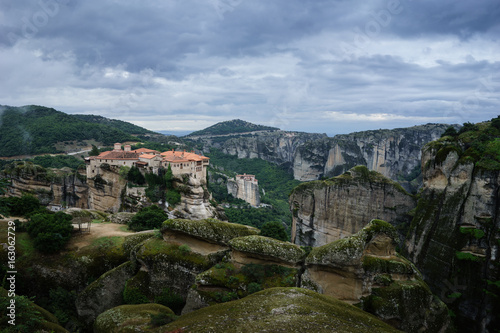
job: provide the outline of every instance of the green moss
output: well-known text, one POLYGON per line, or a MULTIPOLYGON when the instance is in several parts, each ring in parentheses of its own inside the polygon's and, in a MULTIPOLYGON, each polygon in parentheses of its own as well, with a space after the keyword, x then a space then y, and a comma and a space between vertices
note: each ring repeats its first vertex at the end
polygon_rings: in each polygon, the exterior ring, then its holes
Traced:
POLYGON ((483 261, 485 259, 470 253, 457 251, 455 254, 458 259, 461 260, 477 262, 483 261))
POLYGON ((123 248, 124 252, 128 255, 133 249, 135 247, 147 239, 151 238, 156 234, 153 232, 149 232, 145 233, 141 233, 135 234, 125 237, 123 244, 123 248))
POLYGON ((462 153, 461 149, 453 145, 449 144, 439 149, 435 155, 435 163, 441 165, 446 159, 451 152, 456 152, 458 156, 459 157, 460 157, 462 153))
POLYGON ((215 219, 195 220, 171 219, 164 222, 162 226, 162 232, 169 230, 180 232, 214 242, 223 244, 227 244, 231 239, 244 236, 259 234, 259 230, 255 228, 234 223, 223 222, 215 219))
POLYGON ((292 287, 296 286, 296 280, 300 270, 277 265, 273 265, 247 264, 238 269, 230 263, 221 263, 200 274, 196 278, 196 284, 201 287, 210 285, 210 289, 202 288, 198 288, 198 293, 210 304, 231 300, 227 298, 232 295, 239 297, 244 297, 261 289, 265 289, 277 287, 292 287))
POLYGON ((157 328, 151 324, 152 318, 161 314, 167 316, 173 320, 176 318, 174 313, 169 308, 159 304, 142 304, 138 305, 122 305, 108 310, 98 316, 94 325, 94 332, 99 333, 121 333, 144 332, 154 332, 157 328))
POLYGON ((306 259, 306 264, 328 264, 351 265, 355 262, 361 260, 365 246, 376 234, 383 233, 387 235, 393 239, 397 239, 397 232, 395 228, 387 222, 380 220, 372 220, 370 223, 357 233, 347 238, 341 239, 319 247, 313 248, 312 250, 306 259))
POLYGON ((258 292, 242 299, 201 309, 181 317, 176 321, 162 328, 162 330, 167 332, 179 329, 188 332, 262 332, 266 331, 279 332, 331 332, 333 328, 340 332, 354 332, 358 333, 369 332, 398 332, 395 329, 353 306, 330 297, 318 294, 310 290, 295 288, 273 288, 258 292))
POLYGON ((79 297, 84 298, 92 297, 96 290, 106 287, 104 281, 106 281, 107 277, 114 275, 117 271, 125 270, 126 271, 132 271, 132 262, 128 261, 124 263, 115 268, 110 270, 103 274, 96 280, 89 284, 79 296, 79 297))
POLYGON ((149 277, 148 272, 140 270, 135 276, 127 281, 123 293, 123 299, 126 304, 138 304, 149 303, 150 301, 149 297, 147 296, 149 287, 149 277))
POLYGON ((192 266, 198 269, 208 269, 212 264, 209 259, 200 254, 194 252, 190 252, 179 249, 179 245, 168 243, 162 240, 155 238, 150 238, 143 242, 137 253, 137 257, 139 260, 164 262, 168 262, 174 264, 179 264, 183 266, 192 266))
POLYGON ((475 228, 468 228, 460 227, 460 233, 470 235, 477 239, 480 239, 484 237, 485 236, 485 232, 483 230, 475 228))
POLYGON ((282 241, 267 237, 255 235, 235 238, 228 243, 232 249, 243 252, 253 253, 276 258, 277 259, 288 262, 297 263, 304 259, 305 253, 300 247, 291 243, 282 241))
POLYGON ((362 264, 365 271, 381 273, 396 274, 414 274, 413 268, 409 262, 405 260, 398 258, 392 258, 388 259, 384 258, 369 256, 364 256, 362 264))

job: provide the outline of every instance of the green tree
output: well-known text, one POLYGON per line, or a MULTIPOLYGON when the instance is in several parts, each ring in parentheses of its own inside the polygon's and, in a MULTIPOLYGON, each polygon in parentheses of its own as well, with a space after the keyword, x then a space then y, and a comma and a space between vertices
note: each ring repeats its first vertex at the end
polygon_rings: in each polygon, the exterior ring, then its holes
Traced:
POLYGON ((11 298, 7 297, 0 297, 0 331, 6 333, 29 333, 37 331, 40 327, 40 325, 44 320, 42 314, 37 310, 35 306, 29 298, 25 296, 19 296, 14 296, 16 314, 15 321, 16 325, 11 325, 7 322, 11 319, 6 315, 9 313, 8 306, 11 306, 10 302, 11 298))
POLYGON ((131 182, 139 185, 143 185, 146 183, 146 179, 145 178, 137 167, 133 166, 134 167, 131 167, 127 175, 127 179, 131 182))
POLYGON ((162 224, 168 217, 167 213, 159 207, 155 205, 143 208, 132 218, 128 225, 130 229, 136 231, 140 231, 160 228, 162 224))
POLYGON ((281 222, 277 221, 272 221, 264 223, 261 229, 261 235, 283 241, 288 241, 288 236, 285 228, 281 222))
POLYGON ((450 136, 455 137, 458 133, 454 127, 453 126, 449 126, 441 136, 442 137, 446 136, 450 136))
MULTIPOLYGON (((0 198, 0 215, 7 216, 9 216, 9 209, 7 204, 7 200, 4 200, 4 198, 0 198)), ((7 190, 7 186, 9 183, 7 179, 0 178, 0 196, 4 195, 5 194, 7 190)))
POLYGON ((73 230, 72 221, 72 216, 61 212, 54 214, 48 213, 40 213, 32 215, 28 223, 27 228, 28 233, 34 241, 34 247, 41 252, 46 253, 56 253, 63 249, 71 237, 73 230))
POLYGON ((171 165, 169 164, 165 173, 165 181, 166 187, 168 190, 173 189, 173 173, 171 167, 171 165))
POLYGON ((97 156, 101 153, 100 152, 97 146, 96 146, 92 144, 92 148, 90 152, 89 151, 89 156, 97 156))

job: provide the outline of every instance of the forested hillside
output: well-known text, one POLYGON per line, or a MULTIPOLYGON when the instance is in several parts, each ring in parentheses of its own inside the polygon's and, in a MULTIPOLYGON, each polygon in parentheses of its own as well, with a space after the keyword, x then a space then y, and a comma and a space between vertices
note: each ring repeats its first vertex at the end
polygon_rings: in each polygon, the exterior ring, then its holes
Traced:
POLYGON ((220 172, 232 177, 237 173, 241 173, 254 174, 258 180, 261 193, 261 202, 273 206, 264 208, 253 208, 247 204, 228 196, 225 182, 221 183, 213 182, 209 183, 209 189, 215 199, 220 202, 226 202, 237 203, 240 208, 236 208, 230 207, 225 209, 226 214, 230 222, 245 224, 261 228, 264 223, 272 221, 279 221, 289 226, 291 225, 291 214, 288 205, 288 197, 293 188, 302 182, 293 179, 293 176, 284 169, 269 162, 259 159, 239 159, 235 156, 224 154, 217 150, 212 149, 210 154, 206 155, 210 157, 211 166, 217 168, 220 172))
POLYGON ((221 135, 241 133, 245 133, 255 131, 260 131, 267 130, 271 131, 275 130, 279 130, 279 128, 253 124, 239 119, 234 120, 226 121, 218 123, 202 130, 194 132, 187 136, 214 135, 221 135))
POLYGON ((112 121, 108 124, 84 121, 85 117, 69 115, 51 108, 33 105, 21 107, 0 106, 0 156, 6 157, 20 155, 28 155, 61 152, 55 147, 55 143, 73 141, 93 140, 109 146, 115 142, 134 141, 138 139, 131 134, 146 130, 130 124, 125 126, 119 122, 112 121))
POLYGON ((154 132, 136 125, 124 121, 113 119, 106 118, 98 115, 88 115, 78 114, 72 116, 88 123, 93 123, 105 125, 122 131, 126 133, 134 135, 152 134, 156 132, 154 132))

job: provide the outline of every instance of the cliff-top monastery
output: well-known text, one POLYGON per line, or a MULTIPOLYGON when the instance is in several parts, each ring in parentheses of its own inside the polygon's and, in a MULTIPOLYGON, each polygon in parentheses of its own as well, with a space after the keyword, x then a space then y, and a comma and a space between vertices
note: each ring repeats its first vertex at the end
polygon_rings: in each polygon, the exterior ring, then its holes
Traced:
POLYGON ((120 166, 136 167, 147 172, 157 173, 160 168, 167 168, 170 164, 173 175, 180 176, 178 175, 187 174, 200 180, 206 181, 206 169, 209 164, 209 158, 192 152, 180 151, 167 151, 160 153, 159 151, 143 148, 132 150, 130 145, 125 145, 123 151, 120 143, 115 143, 113 150, 104 152, 97 156, 92 156, 85 159, 87 167, 86 169, 87 177, 92 178, 99 174, 100 166, 105 163, 111 166, 122 167, 120 166))

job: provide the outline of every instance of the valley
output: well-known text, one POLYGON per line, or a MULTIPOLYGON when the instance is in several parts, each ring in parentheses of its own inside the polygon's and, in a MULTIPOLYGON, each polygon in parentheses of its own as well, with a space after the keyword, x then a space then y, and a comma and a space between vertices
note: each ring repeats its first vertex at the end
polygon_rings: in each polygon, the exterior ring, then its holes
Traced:
POLYGON ((500 323, 500 263, 498 253, 500 245, 500 117, 477 124, 430 124, 387 130, 374 130, 330 137, 323 134, 286 131, 236 120, 221 123, 181 138, 163 136, 130 124, 95 116, 70 116, 46 107, 9 108, 2 125, 27 130, 30 141, 20 149, 13 144, 20 132, 2 131, 3 157, 10 158, 0 163, 0 213, 7 218, 0 221, 1 277, 7 275, 7 226, 10 216, 24 216, 26 222, 16 221, 17 289, 19 303, 29 309, 40 306, 49 312, 29 323, 31 329, 50 329, 56 332, 123 332, 128 325, 141 332, 224 332, 232 322, 253 327, 257 332, 274 329, 254 302, 263 304, 284 323, 278 330, 331 331, 332 326, 341 331, 468 332, 495 332, 500 323), (259 185, 240 198, 233 197, 237 186, 247 186, 233 180, 238 174, 259 185), (91 223, 90 233, 63 232, 70 222, 91 223), (35 123, 46 124, 55 119, 62 119, 52 131, 60 133, 48 136, 35 123), (69 151, 91 144, 99 150, 91 157, 85 148, 70 156, 69 151), (79 126, 93 130, 73 133, 59 142, 59 137, 79 126), (56 250, 51 241, 59 237, 65 239, 56 250), (11 159, 18 153, 29 155, 29 159, 11 159), (304 313, 317 314, 306 318, 304 313))

